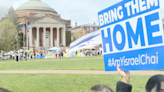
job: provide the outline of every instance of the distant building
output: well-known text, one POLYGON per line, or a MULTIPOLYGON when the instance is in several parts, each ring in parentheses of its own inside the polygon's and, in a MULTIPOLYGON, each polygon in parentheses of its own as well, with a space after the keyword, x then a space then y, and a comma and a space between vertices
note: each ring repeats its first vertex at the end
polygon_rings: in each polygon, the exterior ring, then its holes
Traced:
MULTIPOLYGON (((29 33, 26 36, 26 38, 28 38, 29 36, 29 41, 26 39, 26 48, 29 46, 31 48, 35 47, 37 49, 51 47, 59 47, 60 45, 61 44, 65 46, 68 45, 71 41, 71 20, 66 20, 61 18, 59 14, 51 7, 45 3, 44 3, 40 0, 30 0, 30 1, 22 5, 16 9, 16 13, 18 14, 20 25, 22 25, 22 29, 23 27, 23 25, 28 24, 29 33)), ((23 29, 21 30, 23 31, 23 29)))
POLYGON ((88 33, 90 33, 96 31, 100 29, 99 25, 97 25, 94 23, 95 24, 90 24, 90 23, 78 26, 77 27, 77 23, 76 23, 74 28, 71 29, 71 41, 77 40, 79 38, 87 34, 88 33))

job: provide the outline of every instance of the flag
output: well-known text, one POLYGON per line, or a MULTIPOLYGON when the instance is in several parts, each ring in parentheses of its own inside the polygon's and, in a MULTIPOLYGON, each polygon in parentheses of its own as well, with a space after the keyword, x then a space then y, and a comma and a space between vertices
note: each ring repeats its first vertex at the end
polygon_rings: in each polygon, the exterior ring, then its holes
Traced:
POLYGON ((16 34, 15 38, 17 39, 18 38, 18 34, 16 34))
POLYGON ((18 41, 18 32, 15 37, 16 41, 18 41))
POLYGON ((98 46, 98 45, 102 44, 101 31, 99 30, 91 33, 89 33, 75 41, 70 44, 70 48, 67 54, 68 59, 70 57, 71 57, 72 54, 73 56, 73 53, 81 49, 87 48, 90 47, 98 46))
POLYGON ((90 27, 90 31, 92 31, 93 30, 91 26, 90 27))
POLYGON ((26 32, 28 33, 29 32, 28 25, 26 22, 26 32))

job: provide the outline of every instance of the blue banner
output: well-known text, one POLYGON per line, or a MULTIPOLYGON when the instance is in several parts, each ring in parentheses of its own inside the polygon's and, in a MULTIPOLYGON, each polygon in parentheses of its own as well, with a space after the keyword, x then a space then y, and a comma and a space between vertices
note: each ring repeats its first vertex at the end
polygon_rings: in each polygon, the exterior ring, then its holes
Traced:
POLYGON ((163 64, 164 64, 163 60, 164 50, 164 44, 163 27, 159 2, 159 0, 125 0, 123 1, 103 10, 98 13, 99 23, 101 30, 102 39, 103 43, 103 50, 104 56, 105 70, 108 71, 116 71, 116 68, 118 64, 122 67, 120 68, 125 71, 130 70, 159 70, 164 69, 163 64))

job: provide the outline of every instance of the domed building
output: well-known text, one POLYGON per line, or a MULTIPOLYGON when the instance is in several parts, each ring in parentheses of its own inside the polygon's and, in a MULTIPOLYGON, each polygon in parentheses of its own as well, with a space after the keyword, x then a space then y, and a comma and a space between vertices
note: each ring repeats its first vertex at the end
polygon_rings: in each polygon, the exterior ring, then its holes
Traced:
POLYGON ((61 19, 60 15, 51 7, 45 3, 44 3, 40 0, 30 0, 30 1, 22 5, 16 9, 16 13, 18 14, 20 25, 24 26, 22 25, 28 24, 28 28, 29 30, 28 34, 26 31, 26 38, 30 38, 28 39, 30 40, 26 39, 26 49, 29 45, 30 48, 35 47, 38 49, 39 49, 42 47, 46 47, 44 48, 51 47, 59 47, 61 44, 65 46, 69 44, 71 40, 71 38, 69 37, 66 37, 66 33, 67 35, 68 36, 70 35, 71 25, 71 20, 69 20, 61 19), (66 40, 67 38, 67 42, 66 40))

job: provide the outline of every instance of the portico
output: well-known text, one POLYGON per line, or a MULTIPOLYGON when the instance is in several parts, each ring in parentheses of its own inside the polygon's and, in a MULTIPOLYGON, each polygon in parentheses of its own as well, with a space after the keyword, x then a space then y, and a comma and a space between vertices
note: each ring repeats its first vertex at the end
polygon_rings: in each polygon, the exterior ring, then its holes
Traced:
MULTIPOLYGON (((37 48, 42 47, 46 47, 44 48, 51 47, 59 47, 60 45, 61 44, 65 46, 66 44, 66 28, 64 22, 61 22, 54 19, 48 16, 46 17, 45 17, 41 19, 31 22, 29 26, 28 25, 29 32, 27 36, 27 39, 29 36, 29 46, 32 47, 33 47, 33 46, 37 48), (46 22, 47 20, 47 24, 46 22)), ((27 45, 28 47, 28 42, 27 45)))

